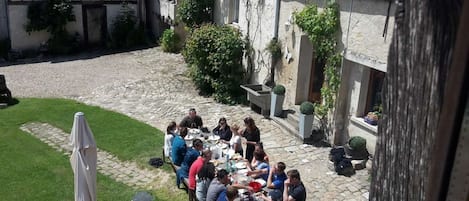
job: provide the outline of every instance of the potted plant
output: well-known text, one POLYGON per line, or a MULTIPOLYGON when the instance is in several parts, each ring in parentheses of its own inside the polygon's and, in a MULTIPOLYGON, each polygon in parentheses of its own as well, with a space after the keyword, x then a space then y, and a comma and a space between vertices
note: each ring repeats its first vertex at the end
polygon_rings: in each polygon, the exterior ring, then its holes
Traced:
POLYGON ((346 154, 352 158, 354 160, 363 160, 368 159, 369 154, 366 148, 366 139, 362 138, 364 137, 356 136, 352 136, 354 137, 351 137, 345 147, 346 154))
POLYGON ((314 117, 313 113, 314 113, 314 104, 308 101, 304 101, 300 106, 299 123, 299 134, 302 139, 304 139, 310 137, 312 133, 312 126, 314 117))
POLYGON ((380 119, 382 111, 382 106, 381 104, 373 107, 374 112, 370 112, 364 117, 364 121, 369 124, 372 125, 376 126, 378 124, 378 120, 380 119))
POLYGON ((283 108, 282 108, 285 97, 285 87, 282 85, 276 85, 273 89, 271 93, 271 100, 270 115, 271 117, 275 116, 277 117, 281 116, 283 112, 283 108))

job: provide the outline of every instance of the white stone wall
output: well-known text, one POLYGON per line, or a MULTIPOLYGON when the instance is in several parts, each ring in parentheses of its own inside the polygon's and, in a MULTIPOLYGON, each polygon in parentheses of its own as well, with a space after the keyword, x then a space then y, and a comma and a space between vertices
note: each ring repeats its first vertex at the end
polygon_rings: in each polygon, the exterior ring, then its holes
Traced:
POLYGON ((276 4, 275 0, 270 1, 266 0, 253 1, 241 0, 240 5, 239 26, 244 36, 249 35, 250 41, 254 49, 254 60, 253 73, 251 81, 254 83, 265 83, 269 77, 269 74, 271 66, 271 56, 265 49, 270 41, 275 35, 275 26, 276 4), (246 3, 249 2, 249 5, 246 3))
MULTIPOLYGON (((50 38, 50 34, 44 30, 37 32, 31 32, 29 35, 25 30, 25 26, 27 22, 27 13, 28 5, 8 5, 8 11, 9 29, 12 49, 17 50, 38 49, 41 43, 45 42, 50 38)), ((70 22, 67 26, 67 30, 72 33, 78 32, 81 37, 83 37, 83 27, 81 13, 81 5, 73 5, 73 11, 76 18, 76 22, 70 22)))
MULTIPOLYGON (((271 57, 265 49, 270 41, 274 36, 275 22, 275 10, 276 4, 275 0, 273 1, 262 0, 258 1, 240 0, 239 13, 239 18, 238 23, 234 23, 234 26, 239 28, 243 35, 243 38, 249 34, 251 43, 254 48, 254 62, 252 80, 253 83, 264 83, 268 80, 271 64, 271 57)), ((217 24, 230 24, 230 16, 231 0, 216 0, 214 8, 214 22, 217 24)), ((243 63, 246 68, 246 60, 243 63)))
POLYGON ((83 21, 82 12, 82 6, 80 5, 73 5, 73 12, 75 16, 75 21, 67 24, 66 27, 67 31, 71 34, 79 33, 80 39, 82 42, 84 39, 83 21))
MULTIPOLYGON (((386 62, 390 43, 392 35, 394 9, 391 9, 391 16, 389 21, 387 38, 386 40, 382 37, 388 5, 387 1, 363 0, 354 0, 351 15, 350 12, 351 0, 339 1, 340 11, 341 33, 339 47, 341 49, 347 48, 345 58, 385 72, 386 70, 386 62), (349 19, 350 21, 350 29, 349 26, 349 19)), ((294 91, 300 88, 307 88, 310 83, 300 83, 301 85, 294 83, 298 76, 297 72, 298 64, 296 60, 303 59, 310 59, 312 58, 299 57, 300 53, 297 45, 299 45, 298 35, 304 34, 294 23, 293 12, 302 10, 305 6, 304 1, 281 1, 281 10, 279 18, 279 38, 283 44, 283 49, 284 55, 287 49, 292 56, 291 62, 287 63, 286 58, 282 59, 283 65, 276 71, 276 82, 282 84, 286 85, 287 91, 294 91)), ((298 104, 300 102, 297 97, 305 97, 297 93, 296 95, 291 94, 286 96, 286 105, 298 104)), ((310 2, 318 4, 321 9, 323 1, 315 0, 310 2)))

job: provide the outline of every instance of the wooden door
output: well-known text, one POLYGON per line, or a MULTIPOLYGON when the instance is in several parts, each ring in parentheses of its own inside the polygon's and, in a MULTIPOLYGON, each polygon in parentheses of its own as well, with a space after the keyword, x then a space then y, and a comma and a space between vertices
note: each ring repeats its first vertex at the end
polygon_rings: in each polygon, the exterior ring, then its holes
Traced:
POLYGON ((106 7, 102 5, 83 5, 83 15, 84 35, 85 43, 89 46, 100 46, 105 44, 105 40, 107 32, 106 7))
POLYGON ((322 65, 316 63, 314 57, 311 66, 310 77, 309 90, 308 97, 308 101, 315 103, 320 103, 321 101, 321 89, 324 82, 324 69, 322 65))

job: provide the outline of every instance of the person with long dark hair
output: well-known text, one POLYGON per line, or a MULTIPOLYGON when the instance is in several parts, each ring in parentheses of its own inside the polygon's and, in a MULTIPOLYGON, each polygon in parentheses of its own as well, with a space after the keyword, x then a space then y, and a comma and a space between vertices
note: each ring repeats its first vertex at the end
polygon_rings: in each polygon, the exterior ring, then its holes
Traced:
POLYGON ((177 127, 176 122, 172 121, 167 127, 166 133, 164 139, 164 153, 165 157, 170 157, 171 155, 171 151, 174 138, 177 134, 177 127))
POLYGON ((223 117, 219 119, 218 124, 213 130, 213 133, 216 135, 220 136, 220 139, 226 141, 230 141, 230 140, 232 136, 232 132, 229 125, 228 124, 226 118, 223 117))
POLYGON ((205 162, 204 164, 197 174, 196 189, 195 187, 196 193, 196 197, 198 201, 206 201, 207 191, 209 187, 210 184, 215 176, 216 170, 215 171, 215 166, 213 163, 209 162, 205 162))
POLYGON ((256 144, 260 143, 260 132, 254 121, 251 117, 244 118, 245 128, 242 133, 242 136, 246 138, 247 142, 245 143, 247 144, 246 149, 246 156, 245 158, 249 160, 247 161, 252 161, 256 144))

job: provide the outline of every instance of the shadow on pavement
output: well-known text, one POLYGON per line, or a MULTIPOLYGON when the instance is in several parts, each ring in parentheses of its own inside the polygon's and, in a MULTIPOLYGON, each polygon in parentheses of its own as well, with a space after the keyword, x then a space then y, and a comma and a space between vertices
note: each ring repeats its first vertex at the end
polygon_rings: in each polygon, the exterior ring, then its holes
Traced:
POLYGON ((133 48, 123 49, 112 50, 103 48, 88 49, 84 49, 82 52, 74 54, 66 55, 61 55, 57 56, 53 55, 39 55, 35 57, 31 58, 27 58, 19 59, 15 61, 11 61, 1 62, 0 60, 0 67, 13 66, 15 65, 30 64, 45 62, 58 63, 71 61, 78 60, 84 60, 91 59, 107 55, 134 51, 137 50, 142 50, 152 48, 157 46, 155 45, 149 45, 143 46, 133 48))

